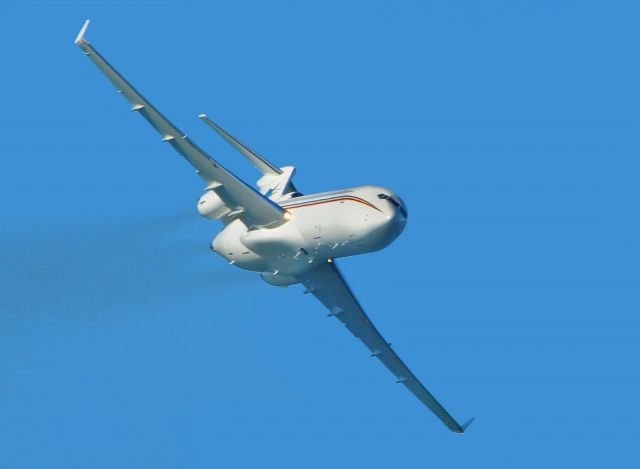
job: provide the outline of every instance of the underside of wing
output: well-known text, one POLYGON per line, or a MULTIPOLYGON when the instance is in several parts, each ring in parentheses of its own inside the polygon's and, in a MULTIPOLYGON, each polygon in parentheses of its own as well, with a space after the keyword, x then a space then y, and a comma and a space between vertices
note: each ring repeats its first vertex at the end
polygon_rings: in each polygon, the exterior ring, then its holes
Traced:
POLYGON ((334 316, 341 321, 354 336, 359 339, 370 350, 371 355, 379 359, 396 377, 397 381, 405 386, 441 420, 449 429, 457 433, 463 433, 466 428, 471 421, 464 425, 460 425, 444 408, 422 384, 403 362, 374 326, 356 299, 333 261, 331 260, 312 271, 297 276, 305 286, 307 292, 311 293, 323 303, 330 311, 329 316, 334 316))
POLYGON ((131 110, 139 113, 159 132, 163 141, 168 143, 192 165, 198 174, 206 183, 207 189, 215 191, 229 209, 226 222, 239 217, 249 228, 278 226, 286 221, 286 212, 277 204, 265 197, 214 160, 193 142, 166 118, 110 65, 84 37, 89 23, 87 20, 75 42, 85 54, 112 83, 116 88, 132 105, 131 110))

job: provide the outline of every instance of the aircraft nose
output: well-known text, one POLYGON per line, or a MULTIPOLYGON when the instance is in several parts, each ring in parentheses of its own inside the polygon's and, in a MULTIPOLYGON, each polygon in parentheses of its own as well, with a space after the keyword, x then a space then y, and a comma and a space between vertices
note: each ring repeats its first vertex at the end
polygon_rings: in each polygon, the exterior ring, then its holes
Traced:
POLYGON ((395 216, 393 218, 393 222, 394 228, 396 231, 398 235, 405 229, 408 217, 408 216, 405 209, 404 213, 402 213, 400 209, 397 209, 396 212, 395 216))
POLYGON ((408 212, 406 204, 404 202, 399 196, 395 195, 394 198, 398 204, 397 208, 396 209, 402 219, 403 217, 405 224, 408 218, 408 212))
POLYGON ((395 212, 400 214, 403 218, 408 219, 408 212, 406 208, 406 205, 400 197, 395 194, 380 193, 377 198, 385 200, 393 207, 395 212))
POLYGON ((392 219, 393 230, 395 231, 395 236, 399 236, 405 228, 408 218, 408 212, 404 203, 401 198, 396 195, 393 196, 395 213, 392 219))
POLYGON ((386 191, 378 194, 378 198, 387 201, 387 210, 386 208, 387 220, 386 225, 388 229, 393 232, 393 235, 397 236, 404 230, 408 217, 408 213, 405 202, 397 195, 391 192, 392 191, 386 191))

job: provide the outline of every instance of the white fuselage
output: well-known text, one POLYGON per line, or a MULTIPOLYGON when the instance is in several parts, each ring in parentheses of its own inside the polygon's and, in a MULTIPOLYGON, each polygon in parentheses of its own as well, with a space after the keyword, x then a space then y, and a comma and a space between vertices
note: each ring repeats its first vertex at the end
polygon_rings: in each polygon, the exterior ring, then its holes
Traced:
POLYGON ((291 218, 280 227, 249 230, 240 220, 235 220, 225 227, 212 242, 212 250, 234 265, 243 269, 260 272, 267 282, 277 285, 296 284, 295 275, 314 268, 318 262, 325 262, 329 259, 356 255, 379 250, 391 243, 404 229, 407 219, 406 207, 399 197, 387 189, 373 186, 364 186, 350 189, 291 198, 277 202, 289 212, 291 218))

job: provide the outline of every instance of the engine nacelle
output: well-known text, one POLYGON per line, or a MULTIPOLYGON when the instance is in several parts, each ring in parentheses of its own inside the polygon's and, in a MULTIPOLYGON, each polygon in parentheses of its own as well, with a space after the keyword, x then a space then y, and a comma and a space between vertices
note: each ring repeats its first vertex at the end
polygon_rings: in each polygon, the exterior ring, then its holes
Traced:
POLYGON ((300 283, 299 280, 292 276, 282 275, 278 274, 274 274, 270 272, 262 272, 260 275, 263 280, 271 285, 276 286, 284 287, 300 283))
POLYGON ((219 219, 231 211, 224 203, 220 197, 213 191, 207 191, 199 200, 197 206, 197 210, 199 214, 208 219, 219 219))

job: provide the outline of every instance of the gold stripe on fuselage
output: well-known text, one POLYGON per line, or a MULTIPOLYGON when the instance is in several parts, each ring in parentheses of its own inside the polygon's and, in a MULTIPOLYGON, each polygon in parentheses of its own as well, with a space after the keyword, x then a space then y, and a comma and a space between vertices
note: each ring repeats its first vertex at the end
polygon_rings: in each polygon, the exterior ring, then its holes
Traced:
POLYGON ((374 205, 367 201, 358 197, 350 196, 341 196, 339 197, 334 197, 330 198, 311 201, 288 205, 283 205, 283 209, 284 208, 288 210, 322 204, 344 201, 349 201, 361 204, 367 206, 376 210, 382 213, 382 211, 374 205))

